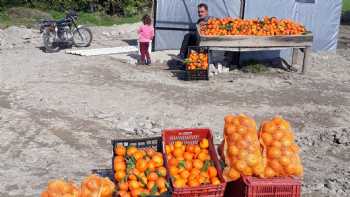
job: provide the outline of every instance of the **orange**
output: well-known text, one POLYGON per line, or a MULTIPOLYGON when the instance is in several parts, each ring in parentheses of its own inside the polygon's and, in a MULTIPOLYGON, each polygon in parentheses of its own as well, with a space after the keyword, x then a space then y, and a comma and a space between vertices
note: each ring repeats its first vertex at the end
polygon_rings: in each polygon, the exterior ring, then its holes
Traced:
POLYGON ((234 168, 230 168, 229 172, 228 173, 229 179, 230 177, 233 181, 238 179, 239 177, 240 179, 240 173, 236 170, 234 168))
POLYGON ((279 174, 283 172, 283 168, 281 164, 280 164, 278 160, 270 160, 269 159, 268 164, 277 174, 279 174))
POLYGON ((117 156, 114 158, 114 162, 125 162, 124 157, 122 156, 117 156))
POLYGON ((240 149, 245 149, 249 147, 249 143, 248 142, 244 140, 240 140, 237 144, 237 147, 240 149))
POLYGON ((217 175, 217 171, 215 167, 211 166, 209 168, 208 166, 208 171, 209 177, 216 177, 217 175))
POLYGON ((269 145, 268 146, 272 144, 273 140, 273 138, 271 134, 266 132, 263 132, 261 136, 263 141, 265 145, 269 145))
POLYGON ((303 170, 304 172, 302 165, 297 165, 295 168, 295 170, 294 175, 298 176, 302 176, 303 174, 303 170))
POLYGON ((292 144, 290 148, 291 148, 291 149, 294 153, 298 153, 300 150, 299 146, 296 144, 292 144))
POLYGON ((200 183, 198 179, 192 178, 194 179, 189 179, 188 184, 189 187, 196 187, 200 186, 200 183))
POLYGON ((243 175, 248 176, 252 176, 253 175, 253 171, 252 168, 251 168, 248 166, 244 168, 242 172, 243 175))
POLYGON ((236 127, 233 125, 229 125, 226 127, 225 125, 225 135, 229 136, 230 135, 231 135, 236 132, 236 127))
POLYGON ((152 160, 148 162, 147 165, 147 170, 148 168, 151 172, 155 171, 156 167, 157 164, 152 160))
POLYGON ((194 151, 195 155, 196 155, 200 153, 201 149, 198 145, 194 145, 194 151))
POLYGON ((119 188, 118 186, 119 191, 128 191, 128 187, 129 187, 127 182, 121 182, 118 184, 119 188))
POLYGON ((264 131, 268 133, 273 133, 276 129, 276 127, 274 123, 270 122, 265 122, 267 123, 263 124, 263 131, 264 131))
POLYGON ((241 135, 237 133, 235 133, 231 134, 228 138, 229 142, 234 143, 238 142, 242 139, 241 135))
POLYGON ((136 197, 141 196, 141 189, 132 189, 131 191, 130 189, 131 195, 132 197, 136 197))
POLYGON ((200 173, 200 169, 194 168, 192 168, 191 173, 191 175, 196 176, 198 176, 200 173))
POLYGON ((150 157, 151 157, 157 152, 152 148, 147 148, 146 150, 145 148, 146 155, 150 157))
POLYGON ((253 172, 255 175, 259 175, 260 176, 264 174, 264 166, 261 164, 259 164, 253 167, 253 172))
POLYGON ((136 151, 133 155, 135 159, 135 160, 139 160, 139 159, 143 158, 144 155, 143 154, 141 151, 136 151))
POLYGON ((116 162, 118 163, 114 163, 114 169, 115 171, 122 170, 126 170, 126 166, 125 162, 116 162))
POLYGON ((238 171, 242 172, 247 166, 246 162, 243 160, 238 160, 237 162, 236 160, 235 167, 238 171))
POLYGON ((172 151, 170 146, 168 145, 165 146, 166 154, 168 154, 166 155, 171 154, 172 151))
POLYGON ((296 174, 296 170, 297 172, 296 167, 294 164, 289 164, 285 169, 285 170, 288 175, 292 175, 296 174))
POLYGON ((234 116, 230 114, 226 116, 225 115, 224 121, 225 119, 225 124, 233 124, 233 121, 235 116, 234 116))
POLYGON ((190 176, 190 172, 186 171, 188 170, 183 170, 180 174, 180 175, 183 179, 188 180, 186 179, 190 176))
POLYGON ((152 157, 152 161, 157 165, 154 166, 158 167, 163 166, 163 159, 162 155, 157 154, 152 157))
POLYGON ((130 180, 135 181, 137 180, 137 177, 134 175, 132 174, 128 176, 129 181, 130 180))
POLYGON ((128 156, 132 156, 137 150, 138 149, 134 146, 129 146, 127 149, 127 154, 128 156))
POLYGON ((202 169, 203 165, 203 161, 202 161, 198 159, 194 159, 196 160, 193 160, 193 167, 199 169, 199 170, 202 169))
POLYGON ((157 171, 160 176, 165 177, 167 173, 166 168, 162 166, 158 168, 157 171))
POLYGON ((200 152, 197 157, 198 159, 204 161, 209 159, 208 155, 209 156, 208 154, 204 152, 200 152))
POLYGON ((158 189, 165 189, 166 187, 166 182, 165 178, 161 177, 160 177, 156 182, 158 189))
POLYGON ((193 153, 194 153, 195 146, 192 144, 190 144, 186 146, 186 152, 193 153))
POLYGON ((205 149, 207 149, 209 147, 209 143, 208 139, 204 138, 200 141, 199 146, 200 144, 200 148, 205 149))
POLYGON ((229 155, 233 156, 237 156, 238 155, 240 150, 234 145, 230 145, 228 148, 228 151, 229 155))
POLYGON ((119 156, 125 156, 126 152, 126 148, 122 145, 121 146, 120 144, 116 146, 115 149, 115 154, 119 156))
POLYGON ((282 146, 281 142, 277 141, 273 141, 271 145, 272 147, 277 148, 281 148, 282 146))
POLYGON ((192 161, 187 160, 186 162, 185 160, 185 169, 187 170, 191 170, 193 165, 192 166, 192 161))
POLYGON ((143 159, 139 159, 138 161, 137 159, 136 165, 136 169, 140 171, 140 172, 144 172, 147 168, 147 161, 143 159))
POLYGON ((273 136, 274 140, 278 141, 279 140, 284 136, 284 132, 280 130, 276 130, 273 134, 273 136))
POLYGON ((159 178, 158 177, 157 173, 153 172, 151 172, 147 177, 148 181, 155 181, 159 178))
POLYGON ((175 147, 174 152, 173 150, 173 155, 176 157, 182 157, 184 152, 182 148, 181 147, 179 148, 180 147, 175 147))
POLYGON ((260 159, 256 156, 258 155, 252 154, 248 154, 246 157, 246 161, 248 165, 248 166, 253 167, 258 164, 259 160, 260 159))
POLYGON ((181 141, 175 141, 174 146, 174 148, 182 148, 183 144, 181 141))
POLYGON ((211 180, 211 184, 214 185, 220 185, 221 184, 220 180, 216 177, 212 177, 211 180))
POLYGON ((270 178, 276 176, 276 174, 273 169, 269 168, 271 167, 266 167, 265 170, 265 174, 264 172, 265 176, 265 177, 270 178))
POLYGON ((114 176, 117 181, 120 181, 124 179, 126 175, 126 174, 124 170, 119 170, 115 172, 115 176, 114 176))
POLYGON ((155 186, 153 185, 156 185, 156 182, 154 181, 150 181, 146 184, 148 185, 146 186, 148 190, 153 190, 151 189, 155 186))
POLYGON ((248 154, 248 151, 243 149, 241 149, 239 153, 238 158, 241 160, 245 160, 248 154))
POLYGON ((119 191, 118 194, 120 197, 131 197, 131 194, 125 191, 119 191))
POLYGON ((289 158, 290 157, 285 156, 281 156, 279 161, 281 165, 282 164, 284 166, 286 166, 290 164, 291 162, 289 158))
POLYGON ((174 183, 174 187, 178 188, 182 188, 186 186, 186 181, 183 179, 179 178, 177 179, 176 179, 174 183))
POLYGON ((185 152, 183 155, 184 159, 190 161, 193 159, 193 154, 189 152, 185 152))
POLYGON ((279 158, 282 154, 280 150, 280 149, 273 147, 272 147, 268 149, 267 154, 268 158, 274 159, 275 157, 276 159, 279 158))
POLYGON ((246 134, 247 130, 247 128, 243 126, 239 126, 237 129, 237 132, 242 135, 246 134))
POLYGON ((129 189, 131 190, 138 189, 140 187, 140 183, 138 181, 134 180, 130 180, 129 183, 129 189))
POLYGON ((171 176, 174 176, 178 174, 179 169, 175 166, 170 166, 169 168, 169 172, 171 176))
POLYGON ((178 160, 174 158, 168 160, 168 165, 171 166, 177 166, 178 164, 178 160))

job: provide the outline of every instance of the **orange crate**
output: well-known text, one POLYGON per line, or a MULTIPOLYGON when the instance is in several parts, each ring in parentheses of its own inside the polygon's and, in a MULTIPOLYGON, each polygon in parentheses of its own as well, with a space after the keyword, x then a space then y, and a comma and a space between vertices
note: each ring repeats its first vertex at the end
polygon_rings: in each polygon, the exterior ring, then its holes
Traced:
MULTIPOLYGON (((177 196, 185 197, 204 196, 215 197, 219 197, 223 196, 225 191, 226 183, 223 177, 222 172, 221 166, 216 153, 215 148, 213 141, 213 136, 210 129, 206 128, 194 128, 190 129, 167 129, 163 130, 162 134, 163 144, 163 152, 165 149, 165 145, 172 144, 176 141, 181 141, 185 144, 198 144, 201 139, 206 138, 209 140, 209 153, 211 157, 218 172, 218 177, 222 183, 219 185, 203 185, 198 187, 194 187, 178 188, 173 187, 173 197, 179 197, 177 196)), ((165 161, 167 161, 166 154, 164 153, 165 161)), ((167 163, 166 164, 166 168, 169 170, 167 163)), ((173 184, 172 179, 171 180, 171 184, 173 184)))
POLYGON ((300 197, 301 193, 301 183, 300 179, 296 179, 291 177, 280 177, 267 179, 263 179, 255 177, 247 176, 242 176, 239 180, 227 183, 226 191, 225 192, 225 196, 230 197, 228 196, 243 197, 300 197))

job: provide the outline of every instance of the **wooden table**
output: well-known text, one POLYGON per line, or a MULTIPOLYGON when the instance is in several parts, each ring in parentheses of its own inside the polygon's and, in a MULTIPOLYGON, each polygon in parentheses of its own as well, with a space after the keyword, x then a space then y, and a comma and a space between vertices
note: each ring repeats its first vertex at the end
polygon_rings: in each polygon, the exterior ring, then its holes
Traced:
POLYGON ((299 50, 303 52, 302 71, 303 74, 306 73, 307 67, 309 63, 310 54, 313 41, 313 36, 311 32, 304 35, 273 36, 207 36, 201 35, 197 32, 200 38, 200 47, 207 47, 211 51, 217 50, 222 51, 234 51, 238 52, 249 51, 254 51, 277 50, 292 48, 293 50, 292 66, 297 64, 297 59, 299 50))

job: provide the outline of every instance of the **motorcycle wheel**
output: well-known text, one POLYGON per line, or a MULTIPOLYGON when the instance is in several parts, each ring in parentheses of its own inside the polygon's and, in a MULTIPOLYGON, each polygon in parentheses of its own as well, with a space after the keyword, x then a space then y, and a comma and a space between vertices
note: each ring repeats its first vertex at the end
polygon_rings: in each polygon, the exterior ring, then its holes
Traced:
POLYGON ((92 42, 93 36, 91 30, 85 27, 83 27, 76 29, 73 33, 73 42, 75 46, 80 47, 86 47, 90 46, 91 42, 92 42))
POLYGON ((45 50, 45 52, 50 53, 58 52, 60 49, 60 48, 57 42, 54 41, 55 35, 51 34, 53 33, 48 33, 43 35, 43 39, 45 50))

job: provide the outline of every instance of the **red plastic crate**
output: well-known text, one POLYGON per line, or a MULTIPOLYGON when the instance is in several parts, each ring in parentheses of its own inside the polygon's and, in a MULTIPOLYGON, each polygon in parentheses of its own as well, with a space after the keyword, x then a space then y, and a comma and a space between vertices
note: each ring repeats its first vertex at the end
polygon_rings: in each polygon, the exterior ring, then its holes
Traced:
POLYGON ((226 191, 225 192, 225 196, 229 197, 233 196, 238 197, 300 197, 301 193, 301 183, 300 179, 297 179, 289 177, 282 177, 276 178, 264 179, 248 176, 244 176, 236 181, 231 182, 227 183, 226 191))
MULTIPOLYGON (((179 197, 177 196, 186 197, 204 196, 215 197, 219 197, 223 196, 225 191, 226 183, 223 177, 222 172, 221 166, 216 153, 215 148, 213 141, 213 137, 210 129, 206 128, 194 128, 190 129, 169 129, 163 130, 162 134, 163 142, 163 151, 165 151, 165 145, 172 144, 176 141, 181 141, 185 144, 198 144, 201 139, 207 138, 209 142, 209 153, 211 157, 218 172, 218 177, 222 183, 219 185, 204 185, 197 187, 193 187, 177 188, 173 187, 173 197, 179 197)), ((165 161, 167 161, 166 155, 164 152, 165 161)), ((166 168, 169 170, 167 163, 166 164, 166 168)), ((172 181, 171 179, 171 184, 173 184, 172 181)))

